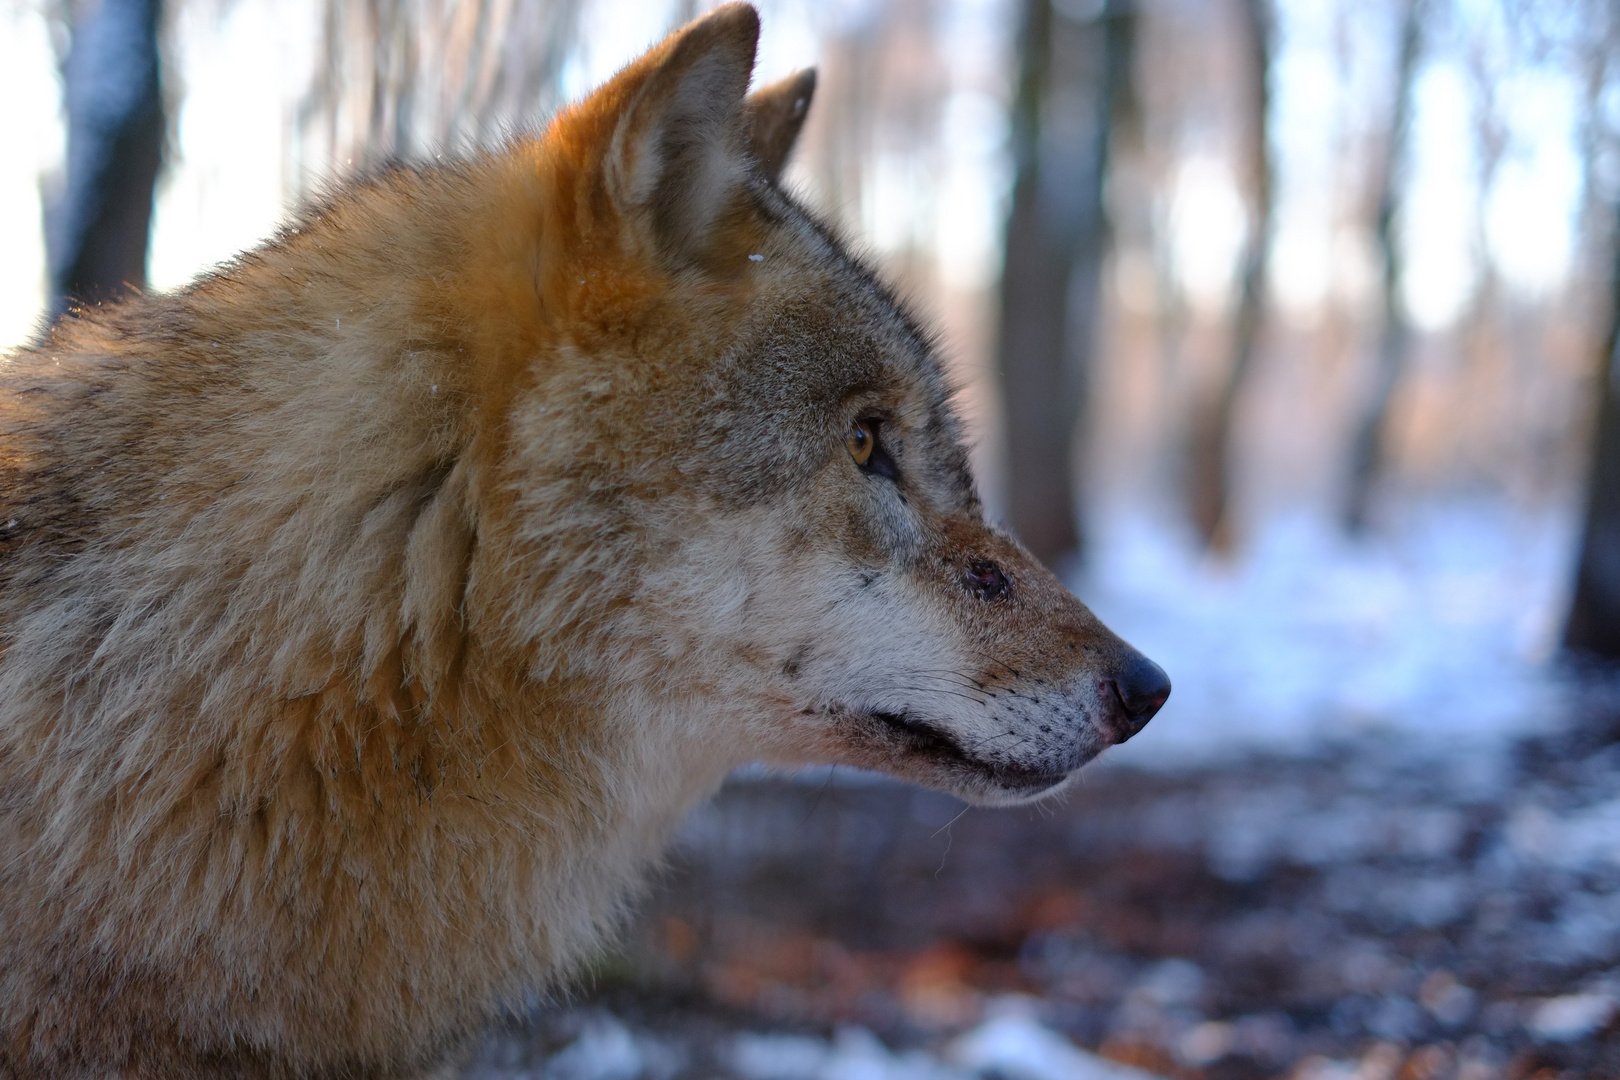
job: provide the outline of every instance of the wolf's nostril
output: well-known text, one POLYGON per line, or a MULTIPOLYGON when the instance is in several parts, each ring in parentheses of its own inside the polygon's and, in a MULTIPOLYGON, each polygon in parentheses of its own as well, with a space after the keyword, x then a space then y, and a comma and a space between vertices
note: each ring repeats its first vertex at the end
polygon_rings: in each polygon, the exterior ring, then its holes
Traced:
POLYGON ((1138 654, 1124 664, 1121 669, 1110 682, 1126 717, 1126 731, 1121 741, 1140 731, 1164 704, 1171 691, 1171 683, 1165 672, 1157 664, 1138 654))
POLYGON ((1127 711, 1133 718, 1145 714, 1149 717, 1162 706, 1171 692, 1171 683, 1166 673, 1155 663, 1139 654, 1115 679, 1120 698, 1127 711))

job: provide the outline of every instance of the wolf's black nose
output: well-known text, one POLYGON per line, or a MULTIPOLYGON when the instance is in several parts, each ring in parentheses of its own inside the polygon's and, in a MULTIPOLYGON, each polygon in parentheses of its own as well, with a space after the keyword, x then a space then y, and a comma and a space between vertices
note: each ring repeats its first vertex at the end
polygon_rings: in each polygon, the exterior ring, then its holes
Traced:
POLYGON ((1138 653, 1125 663, 1111 681, 1123 713, 1123 728, 1117 741, 1122 742, 1139 732, 1165 703, 1171 691, 1171 683, 1166 673, 1155 663, 1138 653))

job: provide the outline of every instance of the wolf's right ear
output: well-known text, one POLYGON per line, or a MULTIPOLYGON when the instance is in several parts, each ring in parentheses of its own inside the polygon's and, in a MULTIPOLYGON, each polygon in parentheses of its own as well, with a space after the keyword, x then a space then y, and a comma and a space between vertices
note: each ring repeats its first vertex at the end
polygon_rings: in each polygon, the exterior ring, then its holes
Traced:
POLYGON ((761 88, 748 96, 746 106, 750 120, 752 152, 767 179, 774 184, 779 182, 780 176, 803 128, 816 85, 816 69, 808 68, 761 88))
POLYGON ((743 103, 753 66, 759 31, 759 14, 747 3, 728 3, 682 28, 615 79, 602 93, 609 94, 627 82, 633 87, 614 127, 604 164, 605 178, 615 203, 650 225, 663 254, 677 264, 700 259, 747 182, 750 171, 749 121, 743 103))

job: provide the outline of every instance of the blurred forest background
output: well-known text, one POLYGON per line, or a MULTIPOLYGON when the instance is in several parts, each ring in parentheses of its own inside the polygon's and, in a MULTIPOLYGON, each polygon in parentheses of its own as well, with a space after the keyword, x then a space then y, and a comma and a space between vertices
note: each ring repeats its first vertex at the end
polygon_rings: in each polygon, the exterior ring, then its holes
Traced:
MULTIPOLYGON (((1100 613, 1169 671, 1178 688, 1161 716, 1059 810, 959 820, 949 800, 851 776, 743 777, 695 822, 625 957, 604 964, 603 995, 494 1043, 469 1068, 484 1075, 1105 1076, 1108 1059, 1179 1077, 1409 1078, 1620 1075, 1620 697, 1595 657, 1620 657, 1620 370, 1614 362, 1620 278, 1620 8, 1606 0, 758 0, 763 19, 759 80, 818 65, 818 96, 787 182, 893 279, 942 336, 988 505, 1100 613), (800 1033, 739 1041, 751 1023, 800 1033)), ((0 0, 0 347, 24 343, 70 301, 174 286, 266 237, 296 204, 363 163, 472 153, 543 122, 707 3, 658 0, 0 0)))

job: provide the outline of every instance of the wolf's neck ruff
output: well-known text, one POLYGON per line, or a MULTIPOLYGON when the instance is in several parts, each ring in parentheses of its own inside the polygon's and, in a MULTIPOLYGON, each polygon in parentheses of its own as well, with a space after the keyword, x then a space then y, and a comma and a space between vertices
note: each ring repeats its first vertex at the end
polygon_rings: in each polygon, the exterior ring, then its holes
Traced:
POLYGON ((814 88, 808 72, 746 95, 758 29, 753 9, 733 3, 679 31, 531 140, 462 165, 395 171, 352 186, 266 245, 179 292, 80 313, 0 370, 0 1077, 392 1076, 423 1068, 517 995, 563 976, 610 928, 678 818, 742 761, 850 763, 884 770, 988 803, 1018 801, 1058 786, 1105 746, 1135 732, 1169 692, 1162 673, 1107 631, 1014 541, 984 523, 931 343, 882 285, 777 184, 814 88))

